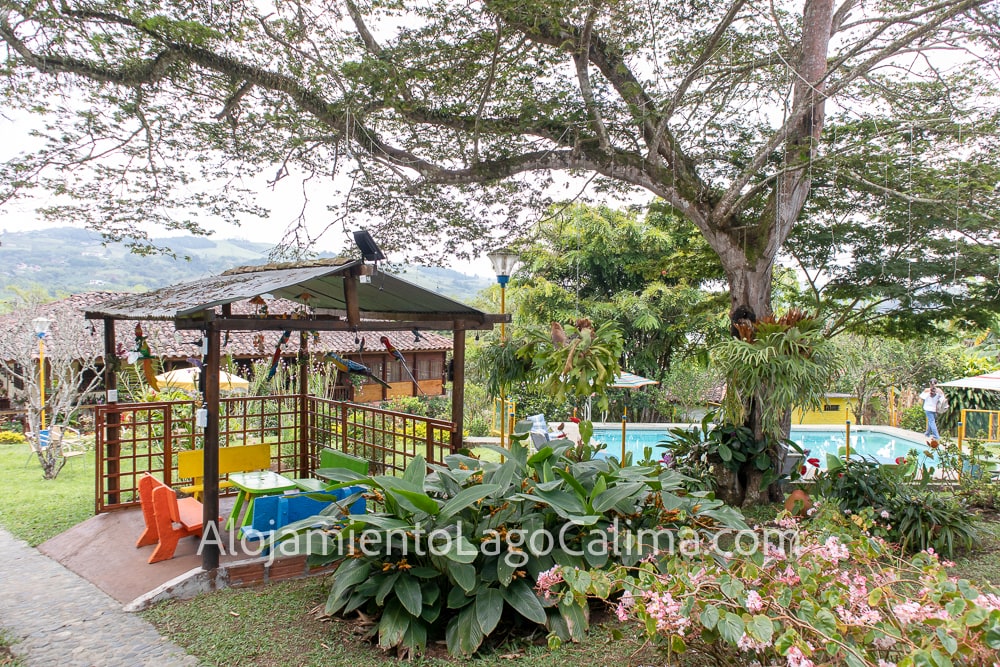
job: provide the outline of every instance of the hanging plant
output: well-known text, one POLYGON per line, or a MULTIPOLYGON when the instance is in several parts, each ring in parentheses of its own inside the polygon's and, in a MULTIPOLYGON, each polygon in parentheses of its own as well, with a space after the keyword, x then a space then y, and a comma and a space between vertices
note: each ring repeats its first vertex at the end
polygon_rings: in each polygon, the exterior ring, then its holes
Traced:
POLYGON ((532 377, 532 360, 528 358, 523 358, 518 355, 519 343, 508 340, 485 346, 482 350, 477 361, 481 374, 485 379, 486 391, 490 396, 497 397, 503 394, 509 394, 513 386, 532 377))
POLYGON ((593 395, 602 410, 608 407, 607 389, 620 371, 620 358, 624 347, 620 331, 614 322, 608 321, 595 328, 588 318, 580 318, 575 325, 562 326, 559 322, 553 322, 550 327, 529 327, 526 332, 527 341, 517 352, 517 357, 523 360, 529 360, 545 391, 559 401, 569 396, 581 399, 593 395))

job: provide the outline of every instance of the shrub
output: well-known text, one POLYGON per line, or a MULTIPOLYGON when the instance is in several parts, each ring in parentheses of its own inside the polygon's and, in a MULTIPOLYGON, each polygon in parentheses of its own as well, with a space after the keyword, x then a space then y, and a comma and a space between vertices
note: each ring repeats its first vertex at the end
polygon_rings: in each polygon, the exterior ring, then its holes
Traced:
POLYGON ((975 537, 972 516, 953 499, 945 497, 938 492, 926 489, 917 490, 904 487, 891 500, 889 506, 892 527, 891 538, 900 544, 904 550, 911 553, 931 549, 951 558, 957 547, 970 548, 975 537))
POLYGON ((872 508, 879 510, 887 507, 892 499, 898 492, 900 483, 888 467, 881 465, 876 459, 856 458, 836 466, 833 461, 828 461, 828 468, 819 472, 816 476, 812 495, 818 495, 836 502, 842 510, 857 512, 864 508, 872 508))
POLYGON ((27 442, 25 436, 21 433, 13 431, 0 431, 0 444, 21 444, 27 442))
MULTIPOLYGON (((784 664, 808 667, 816 665, 992 665, 1000 648, 1000 590, 991 587, 975 588, 968 581, 950 578, 934 552, 922 552, 910 559, 896 557, 885 541, 862 533, 847 522, 840 531, 828 532, 829 525, 799 529, 796 542, 788 549, 770 543, 755 554, 724 560, 717 553, 660 559, 632 568, 620 567, 610 572, 584 572, 564 566, 547 576, 541 590, 546 595, 573 600, 583 609, 589 596, 607 600, 617 599, 616 613, 622 621, 636 621, 641 631, 670 654, 667 662, 674 665, 674 655, 696 650, 710 655, 718 665, 784 664)), ((794 528, 794 520, 786 518, 781 523, 794 528)))
POLYGON ((594 450, 585 444, 554 443, 531 455, 516 436, 508 449, 490 447, 505 457, 501 464, 455 454, 427 475, 425 460, 415 457, 401 478, 379 476, 364 478, 345 472, 342 487, 361 482, 372 489, 372 498, 384 505, 385 512, 350 517, 349 524, 337 529, 334 517, 313 517, 288 528, 297 537, 291 550, 308 554, 311 565, 336 564, 327 610, 332 614, 362 610, 379 618, 372 629, 381 647, 412 655, 423 650, 429 640, 443 636, 452 655, 472 655, 495 629, 516 623, 543 625, 563 640, 582 640, 587 621, 585 608, 536 595, 531 588, 559 563, 580 569, 633 565, 652 553, 651 545, 640 543, 636 535, 648 528, 670 536, 685 527, 744 527, 741 514, 706 494, 684 494, 678 473, 658 467, 620 467, 613 459, 591 457, 594 450), (327 527, 326 533, 313 530, 318 521, 327 527))

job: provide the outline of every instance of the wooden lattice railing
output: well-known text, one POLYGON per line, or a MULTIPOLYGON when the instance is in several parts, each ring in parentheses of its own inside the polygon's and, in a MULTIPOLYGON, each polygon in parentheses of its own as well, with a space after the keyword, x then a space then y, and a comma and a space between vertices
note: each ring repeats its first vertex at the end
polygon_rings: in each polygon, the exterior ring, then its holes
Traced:
MULTIPOLYGON (((370 406, 295 395, 224 398, 220 400, 219 445, 223 447, 266 442, 271 445, 273 470, 296 477, 307 476, 318 465, 320 449, 331 447, 360 456, 370 461, 374 473, 396 475, 415 455, 423 455, 428 462, 440 463, 451 450, 452 422, 388 411, 370 406)), ((124 403, 99 406, 95 412, 97 461, 96 490, 96 512, 138 504, 138 482, 144 472, 150 472, 169 485, 178 486, 176 452, 203 447, 203 434, 195 425, 195 403, 191 401, 124 403)))

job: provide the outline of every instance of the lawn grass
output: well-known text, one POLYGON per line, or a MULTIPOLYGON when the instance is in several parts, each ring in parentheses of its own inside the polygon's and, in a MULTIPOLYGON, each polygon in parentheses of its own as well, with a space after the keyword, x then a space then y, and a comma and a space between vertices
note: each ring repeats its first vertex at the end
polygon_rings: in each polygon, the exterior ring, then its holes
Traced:
POLYGON ((92 449, 68 462, 55 480, 44 480, 38 458, 27 459, 31 448, 27 443, 0 445, 0 524, 17 537, 34 547, 95 514, 95 456, 92 449))
MULTIPOLYGON (((276 583, 257 590, 231 589, 200 596, 187 602, 165 602, 142 614, 161 632, 206 664, 214 665, 271 667, 281 665, 328 667, 375 667, 385 665, 394 654, 385 654, 364 637, 366 627, 357 619, 321 619, 321 612, 329 591, 329 577, 276 583)), ((413 665, 440 666, 461 664, 477 667, 561 667, 565 665, 610 665, 663 664, 663 658, 656 649, 637 639, 611 637, 618 627, 613 621, 596 625, 585 643, 565 645, 551 652, 546 646, 544 630, 539 630, 532 638, 515 640, 483 650, 477 658, 450 659, 443 644, 435 643, 428 647, 427 655, 413 661, 413 665)), ((681 665, 708 665, 702 657, 692 655, 681 665)))
POLYGON ((0 627, 0 667, 22 667, 24 663, 18 658, 11 653, 10 648, 14 642, 8 633, 0 627))

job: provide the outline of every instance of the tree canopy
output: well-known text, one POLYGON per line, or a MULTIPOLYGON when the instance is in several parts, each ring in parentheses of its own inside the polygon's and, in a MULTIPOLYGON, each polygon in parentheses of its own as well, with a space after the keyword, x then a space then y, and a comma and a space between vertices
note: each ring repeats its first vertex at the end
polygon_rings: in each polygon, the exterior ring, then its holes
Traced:
MULTIPOLYGON (((242 178, 267 171, 275 181, 295 177, 341 192, 341 206, 331 224, 365 222, 387 247, 407 247, 413 252, 477 252, 524 231, 548 202, 555 174, 585 175, 596 192, 639 190, 659 197, 693 223, 721 259, 733 301, 761 317, 770 310, 770 278, 775 257, 803 213, 816 173, 835 174, 827 199, 850 198, 860 186, 896 202, 919 198, 882 178, 883 163, 864 159, 872 149, 889 151, 900 134, 950 117, 972 170, 994 138, 998 9, 995 0, 956 0, 867 3, 826 0, 702 3, 641 0, 610 4, 496 0, 475 4, 436 0, 413 7, 375 0, 364 3, 139 0, 47 3, 4 1, 0 35, 8 47, 3 92, 14 106, 46 117, 44 150, 6 165, 7 198, 38 185, 61 194, 59 213, 78 215, 115 236, 139 233, 139 222, 200 231, 198 215, 259 214, 242 178), (828 106, 843 124, 855 124, 851 140, 823 141, 828 106)), ((996 201, 982 193, 990 207, 976 213, 993 218, 996 201)), ((946 169, 941 158, 927 165, 946 169)))

